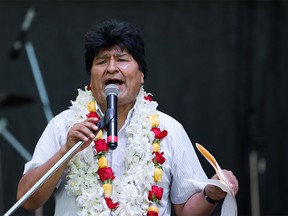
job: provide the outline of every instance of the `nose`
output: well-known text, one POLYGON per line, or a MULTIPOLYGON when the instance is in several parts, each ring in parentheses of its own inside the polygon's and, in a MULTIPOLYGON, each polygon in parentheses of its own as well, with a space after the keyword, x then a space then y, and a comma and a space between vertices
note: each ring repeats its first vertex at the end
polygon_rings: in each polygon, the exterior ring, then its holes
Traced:
POLYGON ((109 64, 107 66, 106 71, 109 73, 113 73, 118 72, 117 62, 116 61, 114 57, 112 57, 111 59, 110 57, 109 64))

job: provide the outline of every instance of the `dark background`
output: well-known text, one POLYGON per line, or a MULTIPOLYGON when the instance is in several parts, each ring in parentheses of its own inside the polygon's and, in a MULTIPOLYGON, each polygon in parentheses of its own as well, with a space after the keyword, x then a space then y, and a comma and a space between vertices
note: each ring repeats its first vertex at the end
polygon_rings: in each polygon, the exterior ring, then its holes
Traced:
MULTIPOLYGON (((159 109, 173 116, 183 124, 193 143, 198 142, 205 146, 216 158, 222 168, 233 170, 239 181, 240 190, 237 196, 239 215, 288 215, 287 202, 287 132, 287 92, 287 63, 287 40, 288 2, 284 0, 280 1, 206 1, 109 1, 0 1, 0 8, 0 93, 8 95, 24 95, 32 98, 34 102, 7 106, 0 103, 0 119, 6 119, 8 123, 6 127, 27 150, 32 154, 35 145, 47 123, 29 62, 24 47, 20 56, 15 60, 10 59, 9 54, 12 45, 19 33, 25 15, 30 6, 35 6, 36 16, 26 38, 33 44, 50 101, 50 107, 55 115, 70 106, 70 100, 74 100, 77 94, 77 88, 81 88, 88 83, 88 78, 84 70, 83 45, 83 35, 93 25, 107 18, 114 18, 130 21, 140 29, 146 42, 146 52, 149 71, 145 86, 147 91, 153 93, 154 97, 159 103, 159 109), (254 206, 255 200, 251 203, 251 192, 255 190, 260 199, 260 213, 254 206), (256 164, 249 164, 252 155, 257 156, 256 164), (251 176, 258 177, 258 181, 251 181, 251 176)), ((0 214, 4 214, 15 203, 16 189, 26 161, 22 157, 0 133, 1 173, 0 214)), ((205 159, 199 154, 200 160, 208 176, 212 176, 215 172, 205 159)), ((53 198, 43 208, 44 215, 53 215, 53 198)), ((19 209, 14 215, 34 215, 19 209)), ((215 214, 219 216, 219 206, 215 214)))

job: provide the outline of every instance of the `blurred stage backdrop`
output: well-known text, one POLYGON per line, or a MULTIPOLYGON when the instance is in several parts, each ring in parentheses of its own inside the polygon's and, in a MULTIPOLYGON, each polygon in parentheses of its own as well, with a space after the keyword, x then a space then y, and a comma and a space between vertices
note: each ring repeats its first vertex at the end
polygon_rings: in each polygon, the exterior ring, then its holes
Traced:
MULTIPOLYGON (((159 103, 159 109, 173 116, 183 124, 193 143, 198 142, 205 146, 216 158, 222 168, 233 170, 240 183, 240 190, 237 196, 239 215, 288 215, 287 202, 287 155, 287 116, 288 76, 287 69, 288 1, 219 1, 107 1, 0 1, 0 46, 0 152, 1 156, 0 195, 0 210, 2 215, 15 203, 16 189, 26 161, 33 152, 34 147, 47 123, 47 113, 55 115, 70 106, 70 101, 75 99, 78 88, 83 88, 89 81, 84 69, 83 46, 83 35, 91 26, 107 18, 114 18, 130 21, 140 29, 146 42, 146 52, 149 71, 145 86, 147 91, 153 93, 154 97, 159 103), (11 46, 19 35, 27 12, 31 7, 35 12, 19 56, 10 56, 11 46), (33 72, 43 77, 44 88, 39 91, 33 72), (43 91, 47 93, 49 105, 43 91), (46 101, 43 106, 43 96, 46 101)), ((210 178, 215 172, 208 162, 199 154, 200 161, 210 178)), ((42 209, 42 215, 53 215, 53 198, 42 209)), ((19 209, 13 215, 36 215, 19 209)), ((215 214, 219 215, 219 207, 215 214)))

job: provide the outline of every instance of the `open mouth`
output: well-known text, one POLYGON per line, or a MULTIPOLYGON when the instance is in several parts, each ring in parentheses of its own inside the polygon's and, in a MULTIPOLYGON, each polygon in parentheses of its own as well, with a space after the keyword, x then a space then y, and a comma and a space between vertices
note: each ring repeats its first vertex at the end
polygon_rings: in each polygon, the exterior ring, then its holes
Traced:
POLYGON ((125 82, 122 81, 117 79, 110 79, 106 81, 105 84, 106 86, 110 84, 121 85, 125 82))

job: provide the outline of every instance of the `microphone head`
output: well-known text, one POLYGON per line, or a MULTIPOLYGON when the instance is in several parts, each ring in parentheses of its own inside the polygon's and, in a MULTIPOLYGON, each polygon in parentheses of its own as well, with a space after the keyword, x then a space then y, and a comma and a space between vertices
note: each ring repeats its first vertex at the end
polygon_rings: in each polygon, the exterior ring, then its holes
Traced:
POLYGON ((106 97, 109 95, 114 95, 118 96, 119 92, 119 89, 117 85, 113 84, 110 84, 106 86, 104 90, 106 97))

